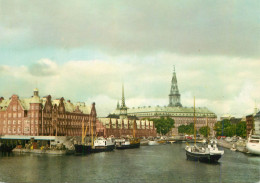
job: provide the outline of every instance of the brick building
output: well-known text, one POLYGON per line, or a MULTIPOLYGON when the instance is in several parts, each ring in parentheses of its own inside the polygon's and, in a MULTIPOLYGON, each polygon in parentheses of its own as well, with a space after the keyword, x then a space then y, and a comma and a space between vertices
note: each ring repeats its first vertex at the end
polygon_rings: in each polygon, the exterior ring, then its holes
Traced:
POLYGON ((92 123, 94 132, 95 134, 96 124, 96 115, 95 102, 90 106, 85 105, 85 103, 78 103, 74 104, 69 101, 70 100, 66 101, 62 98, 53 100, 49 94, 47 97, 40 98, 38 89, 35 89, 32 97, 20 99, 18 95, 14 95, 9 99, 0 98, 0 135, 14 135, 53 136, 81 136, 82 132, 82 122, 85 126, 89 126, 87 135, 91 134, 90 133, 90 126, 92 123))
POLYGON ((98 118, 96 125, 97 125, 97 133, 99 136, 103 136, 107 137, 112 135, 115 137, 120 137, 133 136, 133 133, 135 133, 135 137, 143 137, 156 136, 156 130, 153 121, 143 120, 138 120, 126 118, 125 119, 115 118, 98 118))

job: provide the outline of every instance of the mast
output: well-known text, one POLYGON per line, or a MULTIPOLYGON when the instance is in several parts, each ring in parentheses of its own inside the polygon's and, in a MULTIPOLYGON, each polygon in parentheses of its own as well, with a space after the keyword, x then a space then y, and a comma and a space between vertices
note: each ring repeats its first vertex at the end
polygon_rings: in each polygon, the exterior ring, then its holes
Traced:
POLYGON ((85 135, 84 130, 84 118, 83 116, 82 123, 82 146, 84 142, 84 133, 85 135))
POLYGON ((196 126, 195 113, 195 95, 194 97, 194 138, 195 142, 194 140, 195 144, 196 146, 196 126))
POLYGON ((93 137, 93 122, 92 124, 93 120, 91 118, 90 122, 91 120, 91 145, 93 149, 94 144, 93 137))
POLYGON ((206 135, 207 141, 208 139, 208 115, 206 119, 206 124, 207 128, 205 129, 207 130, 206 133, 207 131, 206 135))
POLYGON ((135 119, 133 122, 133 138, 135 138, 135 119))

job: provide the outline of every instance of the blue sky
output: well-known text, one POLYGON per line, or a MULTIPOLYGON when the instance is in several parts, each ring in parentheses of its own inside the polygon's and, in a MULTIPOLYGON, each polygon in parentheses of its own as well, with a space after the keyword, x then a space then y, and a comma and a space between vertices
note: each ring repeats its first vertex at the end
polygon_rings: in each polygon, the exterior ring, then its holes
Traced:
POLYGON ((121 83, 125 82, 126 104, 130 107, 149 105, 167 105, 173 65, 176 65, 177 75, 183 106, 191 106, 194 94, 197 99, 198 106, 207 107, 219 116, 229 113, 239 117, 253 112, 256 103, 259 108, 259 95, 260 87, 259 76, 260 56, 259 15, 260 5, 259 1, 180 1, 120 1, 34 1, 34 3, 28 3, 24 1, 6 1, 0 0, 0 73, 1 95, 7 98, 16 93, 23 98, 31 95, 33 88, 38 87, 42 95, 50 94, 55 97, 63 97, 75 101, 97 102, 98 115, 104 116, 113 110, 121 96, 121 83))

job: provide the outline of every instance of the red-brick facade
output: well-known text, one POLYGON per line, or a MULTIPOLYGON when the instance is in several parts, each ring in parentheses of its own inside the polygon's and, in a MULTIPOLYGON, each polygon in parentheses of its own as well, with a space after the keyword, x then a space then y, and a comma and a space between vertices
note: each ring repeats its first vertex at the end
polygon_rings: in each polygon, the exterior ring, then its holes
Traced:
POLYGON ((92 104, 92 106, 87 106, 83 103, 74 104, 69 101, 65 102, 64 98, 52 100, 50 95, 41 99, 38 95, 38 90, 35 90, 33 97, 25 99, 19 99, 18 95, 14 95, 8 100, 3 99, 5 98, 0 98, 0 135, 29 135, 36 136, 40 135, 51 136, 82 136, 82 123, 84 123, 84 126, 89 126, 87 134, 88 136, 90 133, 90 126, 92 123, 94 132, 95 134, 96 126, 96 115, 95 103, 92 104))
POLYGON ((157 135, 155 127, 153 122, 152 121, 142 120, 134 120, 124 119, 124 120, 112 118, 99 118, 96 123, 97 132, 98 136, 103 136, 108 137, 112 135, 115 137, 120 137, 133 136, 135 132, 135 137, 147 137, 151 136, 155 137, 157 135), (133 124, 135 124, 135 128, 133 130, 133 124))

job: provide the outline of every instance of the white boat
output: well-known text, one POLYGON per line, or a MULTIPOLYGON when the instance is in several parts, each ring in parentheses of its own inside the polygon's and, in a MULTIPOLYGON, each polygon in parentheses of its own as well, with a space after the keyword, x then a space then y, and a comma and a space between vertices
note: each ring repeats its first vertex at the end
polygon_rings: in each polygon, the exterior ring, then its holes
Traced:
POLYGON ((109 138, 99 137, 95 140, 94 141, 93 148, 92 146, 91 152, 96 152, 111 151, 115 149, 115 140, 113 138, 109 138))
POLYGON ((249 152, 250 153, 258 155, 260 155, 260 135, 252 135, 250 134, 247 142, 246 147, 249 152))
POLYGON ((150 146, 155 145, 159 145, 159 142, 156 140, 149 140, 148 143, 148 145, 152 145, 150 146))

